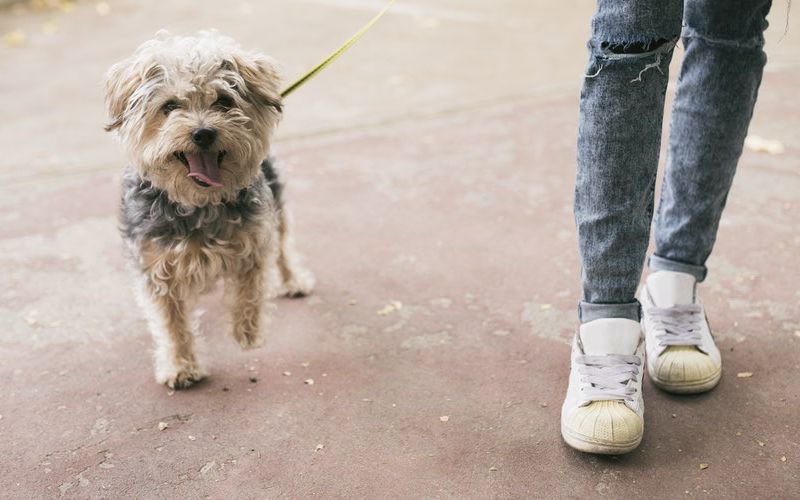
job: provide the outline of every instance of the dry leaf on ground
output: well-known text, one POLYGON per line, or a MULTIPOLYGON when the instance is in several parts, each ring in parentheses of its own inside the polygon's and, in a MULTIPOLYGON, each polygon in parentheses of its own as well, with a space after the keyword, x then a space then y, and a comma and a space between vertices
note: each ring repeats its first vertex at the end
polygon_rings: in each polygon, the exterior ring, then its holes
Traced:
POLYGON ((18 29, 7 33, 3 35, 3 41, 6 45, 11 46, 18 46, 24 44, 26 40, 26 33, 22 30, 18 29))
POLYGON ((745 140, 744 147, 756 152, 762 152, 774 155, 781 154, 784 152, 784 145, 779 141, 766 139, 756 135, 749 135, 745 140))
POLYGON ((400 310, 403 306, 401 302, 396 300, 391 300, 389 303, 379 310, 377 312, 378 315, 386 316, 396 311, 400 310))

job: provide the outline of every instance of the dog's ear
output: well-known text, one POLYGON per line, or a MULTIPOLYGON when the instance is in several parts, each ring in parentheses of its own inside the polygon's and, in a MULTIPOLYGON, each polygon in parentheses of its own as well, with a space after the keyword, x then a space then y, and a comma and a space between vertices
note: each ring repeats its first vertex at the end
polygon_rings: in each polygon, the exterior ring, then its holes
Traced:
POLYGON ((105 127, 105 131, 111 131, 120 127, 124 120, 124 114, 131 96, 141 81, 133 70, 133 60, 129 58, 113 65, 109 70, 106 76, 105 83, 105 100, 109 122, 105 127))
POLYGON ((236 54, 229 60, 223 61, 223 69, 231 69, 238 72, 245 84, 246 89, 242 89, 244 97, 255 104, 274 108, 278 113, 282 113, 282 101, 279 88, 280 78, 276 65, 273 60, 265 56, 249 54, 236 54))
POLYGON ((131 99, 136 91, 142 86, 145 81, 152 79, 163 73, 161 66, 154 64, 147 66, 138 63, 136 59, 132 57, 122 61, 112 66, 106 75, 105 88, 105 99, 109 122, 105 127, 105 131, 111 131, 119 128, 124 123, 126 112, 134 106, 131 99))

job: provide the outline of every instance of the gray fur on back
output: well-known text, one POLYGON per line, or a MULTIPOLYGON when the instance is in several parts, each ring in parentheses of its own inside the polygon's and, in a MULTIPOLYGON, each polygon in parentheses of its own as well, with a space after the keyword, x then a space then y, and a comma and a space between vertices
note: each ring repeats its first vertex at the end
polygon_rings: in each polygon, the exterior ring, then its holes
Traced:
POLYGON ((169 199, 167 193, 152 186, 150 182, 141 178, 132 167, 125 168, 122 180, 122 197, 120 219, 120 230, 127 241, 138 245, 143 240, 151 240, 163 246, 168 247, 190 238, 225 241, 230 240, 235 232, 251 225, 263 223, 265 217, 271 217, 276 207, 280 208, 282 186, 278 179, 273 159, 269 158, 262 162, 260 175, 255 183, 239 192, 235 200, 219 204, 196 207, 182 205, 169 199))

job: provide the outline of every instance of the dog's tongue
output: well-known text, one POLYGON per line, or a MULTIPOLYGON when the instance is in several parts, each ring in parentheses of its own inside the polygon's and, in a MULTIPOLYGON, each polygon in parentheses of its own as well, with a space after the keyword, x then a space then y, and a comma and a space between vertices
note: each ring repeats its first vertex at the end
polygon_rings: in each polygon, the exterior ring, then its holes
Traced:
POLYGON ((219 187, 223 187, 218 160, 219 153, 215 152, 202 152, 200 153, 186 153, 185 155, 189 165, 189 171, 188 176, 202 181, 210 186, 219 187))

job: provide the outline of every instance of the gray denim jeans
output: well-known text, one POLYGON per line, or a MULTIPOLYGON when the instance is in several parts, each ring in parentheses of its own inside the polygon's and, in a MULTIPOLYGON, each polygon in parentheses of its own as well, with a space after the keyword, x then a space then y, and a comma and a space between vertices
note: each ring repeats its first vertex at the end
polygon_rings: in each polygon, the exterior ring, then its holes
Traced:
POLYGON ((583 297, 579 308, 582 322, 611 317, 640 320, 640 306, 635 297, 648 247, 669 65, 675 45, 681 38, 685 49, 672 112, 666 168, 655 224, 655 254, 649 258, 650 269, 692 273, 700 282, 706 277, 705 263, 712 250, 720 219, 742 149, 766 61, 763 34, 771 0, 598 0, 598 9, 592 20, 592 36, 589 42, 590 59, 580 99, 575 215, 582 266, 583 297))

